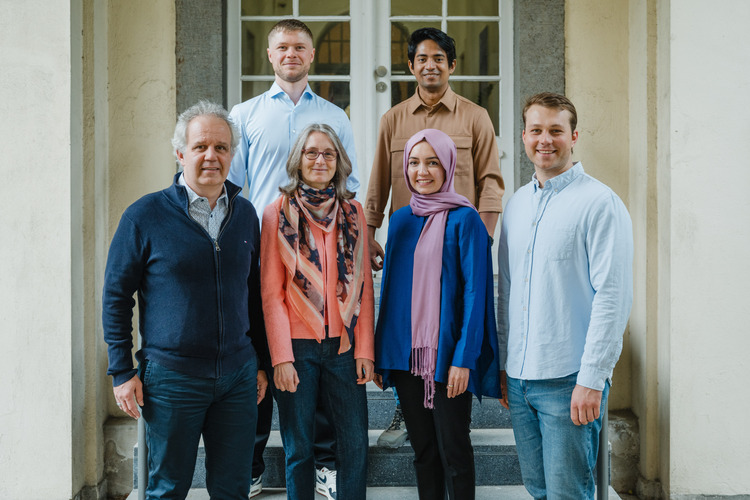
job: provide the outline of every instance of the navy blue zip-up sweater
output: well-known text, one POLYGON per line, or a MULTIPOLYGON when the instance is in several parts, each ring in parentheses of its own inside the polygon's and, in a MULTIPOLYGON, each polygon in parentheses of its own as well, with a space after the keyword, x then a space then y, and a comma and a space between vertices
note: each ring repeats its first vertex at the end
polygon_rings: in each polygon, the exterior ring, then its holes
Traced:
POLYGON ((105 272, 102 313, 104 338, 108 345, 109 366, 107 374, 113 376, 113 386, 120 385, 136 375, 131 356, 133 295, 137 292, 142 345, 136 356, 139 361, 148 360, 189 375, 206 378, 216 378, 238 368, 258 354, 259 369, 270 367, 260 296, 259 273, 260 236, 258 218, 250 202, 238 195, 241 189, 229 182, 225 183, 229 200, 229 208, 216 241, 189 215, 187 191, 177 183, 179 172, 170 188, 146 195, 125 210, 111 244, 105 272))

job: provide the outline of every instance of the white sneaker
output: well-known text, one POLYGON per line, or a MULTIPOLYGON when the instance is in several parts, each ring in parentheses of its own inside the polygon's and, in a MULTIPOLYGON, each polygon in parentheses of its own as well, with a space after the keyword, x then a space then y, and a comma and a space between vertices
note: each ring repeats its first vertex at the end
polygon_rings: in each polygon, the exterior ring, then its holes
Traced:
POLYGON ((381 433, 377 441, 377 445, 379 446, 391 448, 398 448, 404 444, 408 437, 408 434, 404 422, 403 413, 399 404, 395 410, 392 421, 389 427, 381 433))
POLYGON ((251 486, 248 498, 252 498, 258 495, 262 492, 262 475, 256 478, 252 478, 251 486))
POLYGON ((329 500, 336 500, 337 496, 336 483, 336 470, 331 470, 325 467, 316 470, 316 492, 324 496, 329 500))

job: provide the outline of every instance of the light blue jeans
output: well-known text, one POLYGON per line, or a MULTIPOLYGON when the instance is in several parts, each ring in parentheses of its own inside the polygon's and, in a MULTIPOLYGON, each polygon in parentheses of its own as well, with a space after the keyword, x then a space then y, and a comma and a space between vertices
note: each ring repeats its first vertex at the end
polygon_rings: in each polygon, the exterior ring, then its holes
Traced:
MULTIPOLYGON (((581 426, 574 425, 570 417, 570 404, 578 373, 558 379, 540 380, 521 380, 507 377, 508 395, 512 423, 524 484, 528 492, 537 500, 550 499, 568 499, 572 500, 593 499, 595 494, 595 473, 601 425, 601 417, 595 421, 581 426)), ((606 383, 602 396, 601 411, 605 408, 610 383, 606 383)))

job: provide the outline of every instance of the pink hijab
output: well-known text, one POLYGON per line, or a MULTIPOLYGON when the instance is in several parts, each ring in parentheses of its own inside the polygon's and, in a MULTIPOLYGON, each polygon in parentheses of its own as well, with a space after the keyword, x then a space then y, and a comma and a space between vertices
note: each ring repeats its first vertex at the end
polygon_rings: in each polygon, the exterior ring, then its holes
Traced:
POLYGON ((424 129, 414 135, 407 141, 404 152, 404 177, 408 188, 412 193, 410 204, 413 213, 418 216, 428 216, 415 249, 413 270, 411 319, 412 335, 411 373, 422 378, 425 384, 424 408, 433 408, 436 363, 440 324, 441 277, 443 246, 446 222, 449 210, 462 206, 474 208, 467 198, 456 193, 453 185, 457 152, 455 144, 449 136, 443 132, 435 129, 424 129), (427 195, 419 194, 410 183, 408 173, 409 156, 414 146, 425 140, 434 150, 445 171, 445 181, 438 192, 427 195))

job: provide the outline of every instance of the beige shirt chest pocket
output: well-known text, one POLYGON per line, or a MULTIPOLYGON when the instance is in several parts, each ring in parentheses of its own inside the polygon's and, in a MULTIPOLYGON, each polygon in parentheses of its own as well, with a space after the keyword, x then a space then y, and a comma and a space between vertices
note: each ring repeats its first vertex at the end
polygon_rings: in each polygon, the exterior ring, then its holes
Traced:
POLYGON ((403 158, 405 146, 409 138, 395 138, 391 140, 390 150, 391 166, 391 184, 392 190, 391 207, 390 214, 406 205, 410 203, 411 193, 407 187, 403 172, 403 158))
POLYGON ((457 161, 456 170, 454 178, 454 187, 456 192, 466 197, 475 207, 477 203, 476 194, 477 188, 475 178, 472 149, 472 136, 452 135, 451 137, 455 143, 457 148, 457 161))
POLYGON ((391 140, 391 149, 390 153, 391 157, 391 176, 392 180, 399 179, 403 179, 403 158, 405 146, 409 138, 395 138, 391 140))

